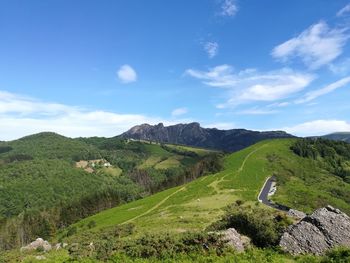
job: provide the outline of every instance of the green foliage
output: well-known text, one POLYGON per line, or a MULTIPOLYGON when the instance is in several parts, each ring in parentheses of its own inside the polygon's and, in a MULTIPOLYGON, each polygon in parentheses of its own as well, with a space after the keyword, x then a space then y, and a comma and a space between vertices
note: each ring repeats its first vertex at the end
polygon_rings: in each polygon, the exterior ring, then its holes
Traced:
POLYGON ((343 247, 339 247, 332 250, 328 251, 322 261, 322 263, 332 262, 333 263, 346 263, 350 262, 350 249, 348 248, 343 247))
POLYGON ((350 144, 344 142, 338 141, 334 141, 318 138, 320 139, 299 139, 296 143, 290 147, 294 152, 300 156, 307 158, 311 158, 315 160, 318 160, 321 165, 332 173, 344 179, 344 181, 350 182, 350 169, 346 162, 350 161, 350 144))
POLYGON ((248 206, 243 207, 239 205, 235 204, 227 207, 224 215, 221 220, 209 227, 210 230, 221 230, 233 227, 239 232, 250 237, 254 244, 259 247, 271 247, 277 245, 281 235, 285 231, 286 227, 292 223, 283 213, 279 213, 273 212, 264 208, 256 207, 252 208, 248 206))
MULTIPOLYGON (((49 239, 53 237, 59 230, 83 218, 117 205, 135 200, 141 197, 180 183, 177 179, 191 166, 202 158, 197 158, 175 169, 166 169, 157 171, 152 168, 146 172, 150 180, 135 180, 134 174, 142 174, 142 170, 138 171, 137 167, 148 158, 161 155, 167 158, 175 157, 180 159, 188 156, 181 156, 167 151, 157 144, 150 145, 142 142, 136 142, 114 138, 87 138, 71 139, 52 133, 41 133, 22 138, 16 141, 0 143, 0 248, 9 248, 26 244, 38 236, 49 239), (101 165, 95 165, 93 173, 89 174, 82 169, 75 167, 75 160, 105 159, 111 163, 112 167, 106 168, 101 165)), ((96 225, 90 224, 91 229, 96 225)))

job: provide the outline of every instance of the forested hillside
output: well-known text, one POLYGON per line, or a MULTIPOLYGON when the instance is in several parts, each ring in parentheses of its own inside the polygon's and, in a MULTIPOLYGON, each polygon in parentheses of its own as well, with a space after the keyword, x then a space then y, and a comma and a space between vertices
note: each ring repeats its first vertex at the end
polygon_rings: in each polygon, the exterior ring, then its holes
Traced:
POLYGON ((53 133, 40 133, 14 141, 0 143, 0 248, 9 248, 25 244, 36 237, 50 238, 60 229, 80 219, 119 204, 132 201, 156 192, 194 179, 206 173, 220 169, 219 160, 215 153, 203 150, 200 155, 189 149, 180 151, 174 149, 170 146, 130 141, 113 138, 86 138, 72 139, 53 133), (78 163, 86 163, 85 169, 79 167, 78 163))

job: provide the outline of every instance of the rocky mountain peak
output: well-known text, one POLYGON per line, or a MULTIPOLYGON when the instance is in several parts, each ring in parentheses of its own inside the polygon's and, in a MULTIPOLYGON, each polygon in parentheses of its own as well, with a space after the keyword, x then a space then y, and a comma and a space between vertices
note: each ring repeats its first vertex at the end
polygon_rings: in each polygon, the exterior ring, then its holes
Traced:
POLYGON ((121 135, 119 137, 130 139, 155 141, 163 143, 181 144, 186 145, 233 152, 244 148, 262 140, 274 138, 291 138, 293 136, 284 132, 278 131, 273 131, 261 132, 242 129, 222 130, 211 128, 202 128, 198 122, 194 122, 186 124, 179 124, 168 126, 166 126, 162 123, 155 125, 144 124, 136 126, 121 135))

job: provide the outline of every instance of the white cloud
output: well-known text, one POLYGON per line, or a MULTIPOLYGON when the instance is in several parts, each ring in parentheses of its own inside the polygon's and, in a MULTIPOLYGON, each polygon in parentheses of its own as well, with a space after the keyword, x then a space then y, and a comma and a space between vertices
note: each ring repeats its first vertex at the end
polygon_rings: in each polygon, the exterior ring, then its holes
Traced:
POLYGON ((219 46, 217 42, 206 42, 204 45, 204 49, 206 52, 209 58, 214 58, 218 53, 219 46))
POLYGON ((346 58, 336 63, 331 63, 329 66, 329 70, 333 73, 337 75, 343 76, 349 74, 350 70, 350 58, 346 58))
POLYGON ((319 97, 329 93, 350 83, 350 77, 345 77, 323 88, 311 91, 305 94, 302 98, 297 100, 296 103, 298 104, 308 102, 313 100, 319 97))
POLYGON ((200 80, 205 84, 214 87, 225 88, 228 92, 228 100, 224 103, 217 106, 219 108, 233 107, 239 104, 255 101, 274 101, 286 98, 302 90, 310 84, 315 77, 314 75, 298 72, 288 69, 284 69, 261 73, 254 69, 248 69, 235 73, 232 67, 228 65, 222 65, 212 68, 207 71, 201 71, 192 69, 188 69, 185 73, 200 80))
POLYGON ((0 91, 0 140, 9 140, 18 138, 27 135, 44 131, 49 131, 56 132, 69 137, 88 136, 115 136, 127 130, 133 126, 143 123, 155 124, 161 122, 168 124, 174 124, 174 122, 169 122, 160 118, 147 116, 140 114, 122 114, 98 110, 90 110, 72 106, 57 103, 43 102, 35 99, 13 94, 8 92, 0 91))
POLYGON ((235 0, 223 0, 221 7, 221 10, 220 15, 224 16, 228 16, 232 17, 235 16, 238 11, 238 7, 235 0))
POLYGON ((237 112, 237 114, 246 115, 266 115, 278 113, 278 111, 274 110, 270 110, 255 108, 250 109, 244 110, 237 112))
POLYGON ((180 108, 178 108, 173 110, 171 114, 174 118, 175 117, 186 114, 187 112, 188 114, 188 109, 184 107, 180 108))
POLYGON ((342 120, 315 120, 313 121, 307 122, 295 125, 296 126, 285 127, 280 130, 284 130, 289 133, 300 136, 316 136, 328 134, 334 132, 339 132, 350 131, 350 123, 346 121, 342 120))
POLYGON ((311 69, 317 69, 324 65, 328 64, 338 57, 343 52, 343 48, 349 36, 345 33, 345 29, 332 29, 324 22, 322 21, 313 25, 304 31, 298 36, 291 39, 275 47, 272 51, 272 56, 283 61, 286 61, 292 58, 298 57, 311 69))
POLYGON ((119 79, 122 83, 128 83, 135 82, 137 79, 137 74, 135 70, 129 65, 125 65, 121 66, 117 73, 117 75, 119 79))
POLYGON ((336 15, 339 17, 346 15, 350 12, 350 4, 347 4, 347 5, 338 11, 336 15))
POLYGON ((224 130, 233 129, 237 128, 235 124, 231 122, 216 122, 218 123, 214 123, 204 124, 203 127, 208 128, 215 128, 224 130))
POLYGON ((278 107, 278 108, 290 106, 289 105, 292 103, 288 102, 280 102, 278 103, 274 103, 266 106, 270 108, 278 107))

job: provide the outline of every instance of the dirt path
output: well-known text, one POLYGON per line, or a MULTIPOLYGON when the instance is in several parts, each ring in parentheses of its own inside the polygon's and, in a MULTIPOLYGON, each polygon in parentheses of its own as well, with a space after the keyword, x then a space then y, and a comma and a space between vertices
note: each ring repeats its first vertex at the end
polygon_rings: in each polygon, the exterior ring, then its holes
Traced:
POLYGON ((166 197, 161 201, 151 208, 143 213, 132 218, 120 224, 126 224, 131 222, 141 217, 146 215, 156 209, 164 203, 171 197, 181 191, 185 190, 187 188, 184 186, 166 197))
POLYGON ((257 148, 248 154, 243 161, 242 165, 241 166, 238 170, 238 172, 244 171, 243 170, 245 165, 247 161, 250 157, 250 156, 259 150, 267 145, 268 144, 265 144, 257 148))

